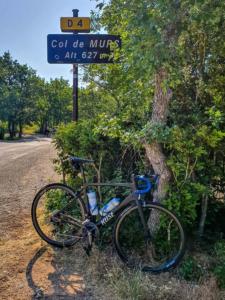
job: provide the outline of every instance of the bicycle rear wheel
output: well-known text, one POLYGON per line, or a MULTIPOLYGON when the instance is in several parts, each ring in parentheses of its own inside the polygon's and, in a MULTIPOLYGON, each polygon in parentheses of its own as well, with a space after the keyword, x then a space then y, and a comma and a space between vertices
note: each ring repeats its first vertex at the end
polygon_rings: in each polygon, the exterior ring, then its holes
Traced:
POLYGON ((124 210, 117 219, 114 229, 114 244, 119 256, 128 266, 140 269, 143 271, 152 272, 160 272, 165 271, 177 265, 183 256, 185 249, 185 236, 184 231, 177 217, 171 212, 161 205, 157 204, 147 204, 142 206, 144 218, 147 225, 147 236, 144 232, 137 206, 131 206, 124 210))
POLYGON ((76 195, 74 191, 69 187, 59 183, 51 184, 44 187, 38 192, 33 201, 32 208, 32 218, 33 224, 37 232, 43 240, 52 245, 60 247, 73 245, 75 243, 80 240, 82 223, 85 219, 86 209, 82 199, 76 195))

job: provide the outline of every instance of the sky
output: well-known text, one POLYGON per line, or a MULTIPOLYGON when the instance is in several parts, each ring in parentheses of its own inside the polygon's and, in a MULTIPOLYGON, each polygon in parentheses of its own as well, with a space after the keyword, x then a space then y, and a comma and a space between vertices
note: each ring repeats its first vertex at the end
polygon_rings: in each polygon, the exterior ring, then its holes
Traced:
POLYGON ((47 35, 61 33, 60 26, 60 17, 68 17, 72 16, 72 9, 78 9, 80 17, 90 17, 90 11, 95 8, 96 4, 95 0, 0 0, 0 56, 6 51, 9 51, 13 58, 22 64, 26 64, 36 70, 38 75, 48 80, 51 78, 60 77, 60 76, 72 82, 72 72, 71 74, 72 65, 68 64, 49 64, 47 61, 47 35))

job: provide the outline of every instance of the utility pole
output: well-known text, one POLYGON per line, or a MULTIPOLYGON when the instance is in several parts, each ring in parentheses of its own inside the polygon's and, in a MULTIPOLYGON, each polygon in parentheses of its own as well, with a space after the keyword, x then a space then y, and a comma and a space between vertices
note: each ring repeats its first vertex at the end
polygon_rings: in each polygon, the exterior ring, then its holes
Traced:
MULTIPOLYGON (((78 122, 78 64, 73 64, 73 104, 72 121, 78 122)), ((79 10, 78 9, 74 9, 72 10, 73 14, 73 17, 78 17, 79 10)), ((77 34, 77 32, 75 31, 72 33, 77 34)))

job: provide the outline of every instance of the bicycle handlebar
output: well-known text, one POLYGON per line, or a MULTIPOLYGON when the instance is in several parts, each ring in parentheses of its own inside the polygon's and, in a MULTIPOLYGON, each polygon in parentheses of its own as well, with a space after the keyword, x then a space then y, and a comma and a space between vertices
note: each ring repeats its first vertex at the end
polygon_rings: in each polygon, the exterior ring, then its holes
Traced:
MULTIPOLYGON (((152 186, 152 185, 149 179, 143 176, 137 176, 134 178, 138 181, 140 181, 144 182, 144 186, 146 188, 142 189, 137 189, 135 192, 135 194, 144 194, 150 191, 150 190, 152 186)), ((142 187, 143 185, 139 185, 139 187, 142 187)))

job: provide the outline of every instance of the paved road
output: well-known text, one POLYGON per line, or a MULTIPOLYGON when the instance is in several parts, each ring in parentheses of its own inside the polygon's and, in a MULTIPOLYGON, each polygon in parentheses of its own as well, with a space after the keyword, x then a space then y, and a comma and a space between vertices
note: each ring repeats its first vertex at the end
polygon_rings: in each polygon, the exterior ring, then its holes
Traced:
POLYGON ((0 166, 11 161, 23 156, 28 155, 32 150, 32 152, 38 150, 41 146, 41 148, 45 147, 49 148, 50 142, 51 144, 51 139, 49 138, 42 137, 38 136, 34 136, 33 138, 32 136, 20 140, 18 141, 10 141, 6 142, 0 141, 0 166))
POLYGON ((39 188, 44 184, 50 181, 54 181, 56 176, 53 165, 51 161, 55 156, 55 152, 51 144, 51 139, 40 137, 31 137, 20 141, 6 142, 0 142, 0 220, 1 225, 0 232, 0 236, 6 235, 4 223, 13 222, 15 225, 15 220, 19 220, 19 214, 23 212, 27 215, 30 210, 29 210, 32 199, 38 188, 39 188))
POLYGON ((56 156, 54 148, 51 144, 51 139, 38 136, 28 138, 18 141, 0 142, 0 258, 0 299, 31 299, 32 290, 28 289, 26 277, 26 267, 35 250, 40 247, 40 240, 34 231, 31 222, 30 211, 33 198, 39 188, 45 184, 58 180, 58 176, 54 170, 52 161, 56 156))

